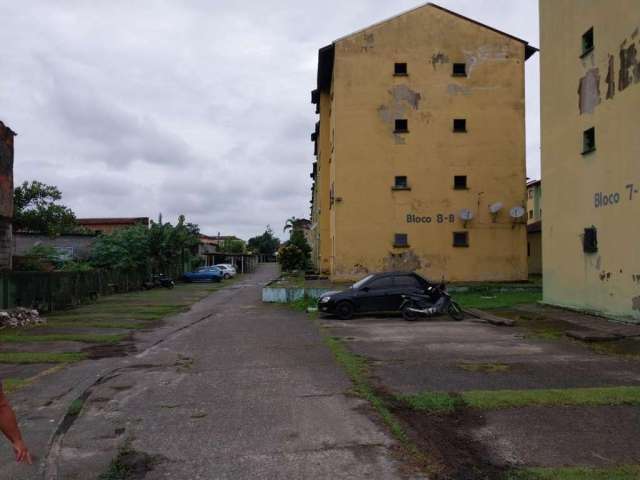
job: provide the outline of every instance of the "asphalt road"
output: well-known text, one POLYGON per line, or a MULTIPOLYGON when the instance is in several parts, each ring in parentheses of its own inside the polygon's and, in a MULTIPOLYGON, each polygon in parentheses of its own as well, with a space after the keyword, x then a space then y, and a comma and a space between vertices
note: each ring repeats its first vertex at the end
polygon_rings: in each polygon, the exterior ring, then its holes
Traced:
MULTIPOLYGON (((0 468, 0 479, 40 478, 66 480, 99 478, 122 447, 135 453, 126 456, 140 472, 135 478, 156 479, 387 479, 406 478, 393 454, 394 442, 372 418, 365 402, 346 394, 352 385, 323 342, 317 327, 306 317, 285 307, 262 304, 260 298, 261 286, 277 274, 276 265, 262 265, 255 274, 246 276, 241 282, 211 295, 163 329, 139 338, 139 354, 71 368, 55 382, 73 381, 78 386, 64 398, 86 397, 85 406, 66 431, 63 427, 48 443, 38 471, 0 468), (92 369, 89 375, 83 374, 83 369, 92 369)), ((32 415, 26 419, 27 430, 47 429, 32 415)))

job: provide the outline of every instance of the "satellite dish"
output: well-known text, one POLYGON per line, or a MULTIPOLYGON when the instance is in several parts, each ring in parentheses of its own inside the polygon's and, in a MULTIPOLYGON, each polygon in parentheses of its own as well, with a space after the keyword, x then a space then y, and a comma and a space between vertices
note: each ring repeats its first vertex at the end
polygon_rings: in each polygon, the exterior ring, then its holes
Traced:
POLYGON ((524 208, 520 206, 514 206, 510 211, 510 216, 514 219, 518 219, 524 216, 526 212, 524 208))
POLYGON ((468 209, 462 209, 459 214, 460 218, 466 222, 474 218, 472 217, 474 216, 472 211, 468 209))
POLYGON ((489 206, 490 213, 495 214, 497 214, 503 207, 503 205, 500 201, 489 206))

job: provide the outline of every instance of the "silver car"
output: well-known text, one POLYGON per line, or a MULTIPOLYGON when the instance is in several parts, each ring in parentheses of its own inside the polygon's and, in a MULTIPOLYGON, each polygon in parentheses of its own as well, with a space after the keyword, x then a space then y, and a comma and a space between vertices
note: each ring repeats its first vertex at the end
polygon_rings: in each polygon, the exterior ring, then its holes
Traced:
POLYGON ((215 266, 222 270, 224 279, 228 279, 236 276, 237 272, 234 266, 230 264, 217 264, 215 266))

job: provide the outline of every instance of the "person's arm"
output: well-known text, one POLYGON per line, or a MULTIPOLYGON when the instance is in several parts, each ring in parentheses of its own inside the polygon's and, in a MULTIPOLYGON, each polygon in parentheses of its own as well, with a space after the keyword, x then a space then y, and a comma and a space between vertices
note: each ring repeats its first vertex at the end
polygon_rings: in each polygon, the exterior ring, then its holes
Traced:
POLYGON ((0 430, 12 444, 15 454, 17 463, 27 463, 31 464, 32 460, 29 452, 22 438, 17 422, 15 414, 3 392, 1 382, 0 385, 0 430))

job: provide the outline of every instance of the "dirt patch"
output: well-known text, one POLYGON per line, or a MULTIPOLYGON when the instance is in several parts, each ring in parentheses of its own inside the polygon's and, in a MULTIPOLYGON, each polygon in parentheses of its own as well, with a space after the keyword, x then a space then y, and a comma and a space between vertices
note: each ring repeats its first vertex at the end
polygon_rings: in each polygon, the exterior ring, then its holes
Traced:
POLYGON ((95 345, 82 349, 82 353, 86 353, 88 359, 98 359, 116 357, 123 357, 137 352, 137 349, 133 343, 124 343, 123 344, 113 345, 95 345))
POLYGON ((502 480, 510 469, 508 465, 496 465, 490 462, 490 454, 484 445, 472 436, 471 431, 484 426, 485 420, 481 414, 468 408, 460 401, 456 409, 450 413, 418 412, 380 387, 375 393, 384 400, 389 410, 403 425, 408 441, 416 447, 420 453, 419 457, 421 464, 415 466, 428 473, 431 480, 502 480))

